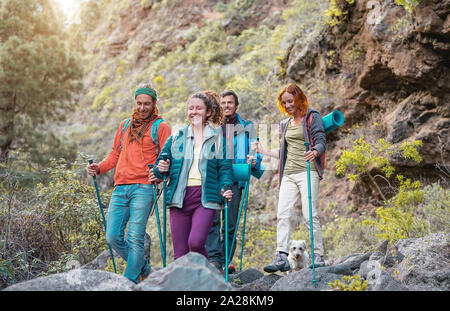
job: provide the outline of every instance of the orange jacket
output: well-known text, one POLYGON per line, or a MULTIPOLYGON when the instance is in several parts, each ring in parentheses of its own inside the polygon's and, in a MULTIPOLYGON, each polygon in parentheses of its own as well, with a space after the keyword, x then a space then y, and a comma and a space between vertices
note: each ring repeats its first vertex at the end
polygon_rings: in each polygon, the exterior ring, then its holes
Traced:
MULTIPOLYGON (((142 139, 142 149, 136 140, 128 144, 128 137, 131 125, 130 124, 123 135, 122 151, 120 147, 121 143, 122 130, 126 120, 123 120, 120 125, 116 133, 112 149, 108 156, 104 160, 99 163, 100 175, 115 167, 114 182, 115 185, 124 184, 132 184, 136 183, 149 184, 147 172, 148 168, 147 164, 154 164, 156 160, 157 156, 155 152, 155 145, 152 140, 151 135, 151 128, 154 121, 150 123, 142 139)), ((167 139, 171 134, 171 128, 166 122, 160 122, 158 130, 159 149, 161 150, 167 139)))

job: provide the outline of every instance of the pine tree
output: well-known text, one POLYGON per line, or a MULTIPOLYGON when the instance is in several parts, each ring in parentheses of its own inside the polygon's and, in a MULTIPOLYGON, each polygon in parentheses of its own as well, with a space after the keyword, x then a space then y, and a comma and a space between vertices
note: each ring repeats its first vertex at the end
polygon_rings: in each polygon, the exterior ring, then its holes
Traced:
MULTIPOLYGON (((51 0, 1 0, 0 5, 0 147, 0 161, 7 161, 10 151, 18 148, 30 152, 39 145, 37 140, 52 136, 51 141, 59 136, 49 130, 50 123, 64 120, 67 114, 73 107, 72 96, 81 86, 82 71, 75 54, 67 48, 65 32, 62 13, 51 0)), ((33 150, 39 152, 43 150, 33 150)))

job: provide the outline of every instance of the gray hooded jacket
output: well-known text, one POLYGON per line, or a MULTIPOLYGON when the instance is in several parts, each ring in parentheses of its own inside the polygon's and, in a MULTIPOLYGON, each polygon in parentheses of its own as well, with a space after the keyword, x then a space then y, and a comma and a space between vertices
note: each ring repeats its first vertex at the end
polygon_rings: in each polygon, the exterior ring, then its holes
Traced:
MULTIPOLYGON (((326 148, 326 136, 323 125, 323 122, 319 112, 315 110, 308 108, 306 115, 303 119, 302 124, 306 142, 309 142, 311 151, 314 149, 318 151, 319 155, 314 161, 316 168, 321 180, 323 178, 323 174, 324 168, 321 159, 321 155, 325 152, 326 148), (310 129, 311 137, 309 137, 305 121, 309 120, 311 113, 312 115, 310 129)), ((286 133, 288 124, 292 117, 288 117, 290 118, 285 119, 280 122, 280 136, 279 167, 279 183, 281 183, 286 162, 287 156, 287 144, 285 138, 286 133)))

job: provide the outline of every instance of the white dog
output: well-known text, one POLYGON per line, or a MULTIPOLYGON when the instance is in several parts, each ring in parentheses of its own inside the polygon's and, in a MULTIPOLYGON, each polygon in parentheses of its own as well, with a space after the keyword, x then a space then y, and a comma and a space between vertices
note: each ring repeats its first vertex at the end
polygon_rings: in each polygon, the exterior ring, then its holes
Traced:
POLYGON ((306 244, 304 240, 292 240, 290 243, 289 253, 288 258, 289 264, 291 269, 286 273, 288 274, 294 271, 299 270, 307 266, 309 261, 309 256, 307 251, 306 250, 306 244))

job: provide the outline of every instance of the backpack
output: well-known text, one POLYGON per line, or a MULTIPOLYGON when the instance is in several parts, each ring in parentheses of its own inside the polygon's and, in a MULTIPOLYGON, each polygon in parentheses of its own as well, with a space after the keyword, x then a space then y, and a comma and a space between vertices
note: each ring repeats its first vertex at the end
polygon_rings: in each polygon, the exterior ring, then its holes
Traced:
MULTIPOLYGON (((159 154, 159 141, 158 132, 159 124, 164 120, 160 118, 153 122, 151 130, 151 134, 152 140, 155 145, 155 152, 158 157, 159 154)), ((120 150, 122 150, 123 138, 125 133, 127 129, 130 124, 130 118, 128 118, 125 122, 121 132, 120 146, 120 150)))

